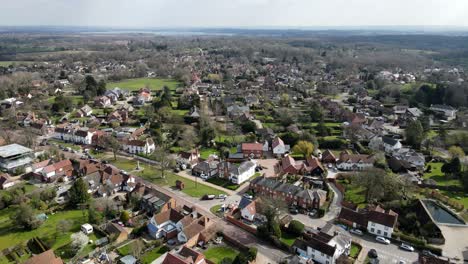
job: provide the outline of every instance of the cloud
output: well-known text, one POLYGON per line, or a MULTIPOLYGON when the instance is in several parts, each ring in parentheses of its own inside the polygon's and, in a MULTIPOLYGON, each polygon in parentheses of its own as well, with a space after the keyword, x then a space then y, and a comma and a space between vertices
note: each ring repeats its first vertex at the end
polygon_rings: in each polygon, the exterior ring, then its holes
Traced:
POLYGON ((17 0, 3 2, 0 11, 0 25, 68 25, 97 26, 144 27, 179 27, 190 26, 194 27, 249 26, 255 27, 266 26, 362 26, 385 25, 445 25, 468 26, 468 1, 463 0, 323 0, 17 0))

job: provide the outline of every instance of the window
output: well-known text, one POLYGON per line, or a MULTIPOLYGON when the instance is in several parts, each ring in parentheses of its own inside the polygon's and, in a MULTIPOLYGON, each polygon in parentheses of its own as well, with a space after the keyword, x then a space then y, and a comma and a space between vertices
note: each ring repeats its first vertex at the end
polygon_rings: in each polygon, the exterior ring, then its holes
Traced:
POLYGON ((375 230, 374 228, 371 228, 371 231, 372 233, 376 231, 375 230))
POLYGON ((375 226, 375 223, 371 222, 371 226, 375 226))
POLYGON ((389 229, 386 225, 384 228, 384 230, 388 230, 389 229))
POLYGON ((377 233, 380 234, 381 234, 381 230, 377 230, 377 233))
POLYGON ((329 261, 327 259, 326 264, 329 264, 329 261))
POLYGON ((384 232, 384 236, 388 237, 386 236, 388 236, 387 232, 384 232))

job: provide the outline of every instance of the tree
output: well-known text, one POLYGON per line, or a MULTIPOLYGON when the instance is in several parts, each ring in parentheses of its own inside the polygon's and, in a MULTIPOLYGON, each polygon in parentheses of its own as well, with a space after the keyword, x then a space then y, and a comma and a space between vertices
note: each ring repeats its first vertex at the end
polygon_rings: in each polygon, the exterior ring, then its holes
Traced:
POLYGON ((78 232, 71 235, 71 237, 72 241, 71 246, 72 249, 75 254, 85 247, 87 243, 88 244, 89 239, 87 235, 86 235, 82 232, 78 232))
POLYGON ((25 203, 21 203, 18 208, 16 212, 12 217, 13 222, 15 223, 22 228, 28 230, 32 230, 38 228, 42 223, 42 221, 37 218, 35 213, 33 209, 29 205, 25 203))
POLYGON ((233 264, 248 264, 248 260, 246 256, 244 255, 246 254, 240 253, 236 256, 236 257, 232 263, 233 264))
POLYGON ((408 182, 404 181, 402 177, 397 175, 389 174, 385 171, 380 169, 371 169, 373 170, 364 171, 357 173, 351 177, 351 184, 356 187, 364 189, 365 198, 367 202, 373 202, 390 201, 399 199, 407 197, 409 188, 408 182))
POLYGON ((441 171, 448 175, 455 175, 460 173, 461 171, 461 163, 459 158, 458 157, 454 157, 456 158, 451 159, 451 161, 447 163, 443 163, 445 164, 441 167, 441 171))
POLYGON ((405 130, 406 140, 407 143, 413 147, 417 149, 420 149, 421 144, 424 137, 424 133, 423 128, 420 121, 419 120, 415 120, 410 122, 405 130))
POLYGON ((314 145, 311 143, 307 141, 301 141, 303 140, 299 141, 298 141, 296 145, 293 148, 293 152, 295 153, 302 154, 304 158, 306 158, 310 156, 314 151, 314 145))
POLYGON ((465 155, 465 154, 462 148, 458 146, 451 146, 448 150, 449 153, 452 159, 454 158, 458 158, 460 159, 464 157, 465 155))
POLYGON ((195 146, 198 142, 196 131, 190 126, 191 127, 187 127, 182 133, 181 138, 177 144, 186 150, 190 150, 195 147, 195 146))
POLYGON ((154 160, 158 162, 158 165, 160 170, 161 178, 165 179, 165 172, 168 170, 173 168, 176 164, 175 160, 174 159, 167 150, 163 147, 159 147, 153 152, 152 156, 154 160))
POLYGON ((140 258, 143 250, 143 243, 139 238, 132 243, 131 244, 131 249, 132 255, 136 257, 136 258, 140 258))
POLYGON ((304 230, 304 224, 299 221, 295 220, 292 220, 289 224, 287 229, 289 233, 297 236, 303 235, 302 234, 304 230))
POLYGON ((90 207, 88 210, 88 222, 92 224, 101 224, 103 219, 103 217, 101 213, 94 208, 90 207))
POLYGON ((256 126, 255 122, 248 120, 250 121, 243 122, 241 125, 242 132, 245 133, 255 132, 256 128, 256 126))
POLYGON ((121 146, 120 143, 115 137, 111 136, 107 136, 103 138, 103 145, 107 148, 112 150, 114 156, 114 160, 118 160, 116 156, 121 146))
POLYGON ((120 215, 120 219, 123 223, 127 223, 130 219, 130 215, 129 215, 128 211, 124 210, 125 211, 122 211, 120 215))
POLYGON ((70 200, 69 201, 70 205, 76 208, 79 208, 79 205, 87 203, 90 199, 91 198, 89 193, 88 192, 88 188, 86 184, 83 180, 82 178, 78 178, 69 190, 69 196, 70 200))
POLYGON ((205 146, 211 146, 212 142, 215 138, 216 136, 216 132, 214 127, 211 121, 206 117, 202 116, 200 119, 200 133, 199 131, 200 137, 200 143, 204 145, 205 146))
POLYGON ((249 248, 248 252, 247 257, 249 261, 253 261, 255 260, 257 256, 258 250, 256 247, 249 247, 249 248))

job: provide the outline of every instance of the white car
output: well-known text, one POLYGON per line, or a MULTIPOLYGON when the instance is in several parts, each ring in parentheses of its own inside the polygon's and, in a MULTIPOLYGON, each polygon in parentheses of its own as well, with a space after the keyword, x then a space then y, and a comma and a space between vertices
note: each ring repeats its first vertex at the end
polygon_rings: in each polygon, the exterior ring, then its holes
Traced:
POLYGON ((407 244, 403 243, 400 245, 400 248, 405 250, 407 251, 414 252, 414 248, 411 246, 407 244))
POLYGON ((227 198, 227 195, 225 194, 219 194, 217 198, 219 199, 223 199, 227 198))
POLYGON ((253 196, 246 193, 244 193, 243 196, 244 197, 251 200, 253 199, 253 196))
POLYGON ((390 244, 390 240, 385 238, 381 236, 377 236, 376 239, 376 241, 381 242, 379 243, 388 244, 386 245, 390 244))
POLYGON ((363 234, 363 232, 361 230, 357 229, 352 229, 348 232, 355 234, 356 235, 362 236, 363 234))
POLYGON ((208 176, 204 174, 201 174, 200 177, 201 178, 204 180, 207 180, 208 178, 208 176))

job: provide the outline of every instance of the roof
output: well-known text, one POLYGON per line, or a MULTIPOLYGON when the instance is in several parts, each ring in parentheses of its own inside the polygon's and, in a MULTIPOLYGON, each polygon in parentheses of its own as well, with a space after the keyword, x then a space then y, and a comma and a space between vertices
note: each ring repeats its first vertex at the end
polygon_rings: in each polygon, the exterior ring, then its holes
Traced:
POLYGON ((32 153, 34 151, 31 149, 18 144, 9 144, 11 145, 1 146, 0 149, 0 157, 2 158, 6 158, 14 156, 28 153, 32 153))
POLYGON ((262 151, 263 149, 263 145, 259 143, 242 143, 241 148, 244 151, 262 151))
POLYGON ((242 197, 239 203, 238 208, 242 209, 244 208, 252 202, 253 201, 243 196, 242 197))
POLYGON ((351 163, 374 163, 374 158, 372 155, 358 154, 349 154, 345 152, 342 152, 338 161, 338 163, 350 162, 351 163))
POLYGON ((323 171, 325 171, 325 170, 322 165, 320 161, 315 157, 311 155, 312 156, 307 157, 306 162, 307 160, 307 170, 311 171, 316 169, 319 168, 323 171))
POLYGON ((297 243, 295 241, 294 245, 298 247, 301 246, 300 248, 304 249, 305 247, 309 247, 314 249, 328 256, 333 256, 335 252, 336 248, 329 245, 321 239, 317 237, 313 237, 308 240, 303 240, 297 243))
POLYGON ((185 227, 184 227, 183 231, 188 240, 192 238, 196 235, 198 234, 206 228, 202 225, 197 222, 199 221, 194 221, 189 225, 185 227))
POLYGON ((159 214, 154 215, 154 220, 155 220, 157 224, 161 224, 170 220, 171 221, 176 223, 177 222, 184 218, 184 215, 176 210, 172 208, 163 212, 157 213, 159 214))
POLYGON ((61 258, 55 256, 53 250, 49 250, 34 256, 23 263, 26 264, 45 264, 43 263, 52 264, 62 264, 64 263, 61 258))
POLYGON ((382 139, 382 141, 386 144, 393 146, 394 146, 399 143, 399 140, 386 136, 383 136, 382 139))
POLYGON ((106 226, 106 230, 108 233, 115 234, 128 233, 126 229, 123 227, 115 223, 111 222, 106 226))
POLYGON ((395 226, 397 222, 398 214, 390 210, 387 214, 384 210, 383 212, 376 209, 369 211, 368 216, 368 220, 375 223, 390 227, 395 227, 395 226))
POLYGON ((238 167, 234 166, 232 167, 232 171, 238 173, 236 174, 240 175, 247 171, 251 168, 256 166, 256 164, 254 162, 250 161, 243 161, 238 167))
POLYGON ((247 210, 248 210, 251 215, 255 215, 256 213, 256 203, 255 201, 251 201, 246 207, 243 208, 247 210))
POLYGON ((342 207, 342 208, 338 217, 338 219, 343 219, 349 221, 353 223, 356 223, 361 226, 367 226, 367 214, 361 213, 345 207, 342 207))
POLYGON ((277 137, 275 137, 272 142, 272 147, 273 149, 280 145, 284 145, 283 139, 282 141, 281 138, 277 137))
POLYGON ((335 156, 331 151, 327 149, 328 150, 325 150, 322 154, 322 160, 324 161, 331 160, 335 160, 336 162, 336 158, 335 156))
POLYGON ((120 259, 120 263, 121 262, 125 264, 133 264, 137 263, 137 259, 133 256, 131 255, 127 255, 123 257, 120 259))
POLYGON ((191 263, 196 263, 198 264, 200 260, 204 259, 204 255, 203 254, 192 249, 186 246, 184 246, 178 253, 178 255, 192 261, 191 263))

